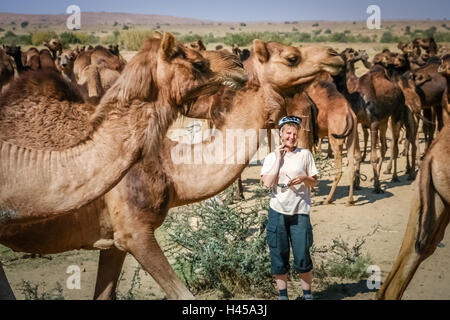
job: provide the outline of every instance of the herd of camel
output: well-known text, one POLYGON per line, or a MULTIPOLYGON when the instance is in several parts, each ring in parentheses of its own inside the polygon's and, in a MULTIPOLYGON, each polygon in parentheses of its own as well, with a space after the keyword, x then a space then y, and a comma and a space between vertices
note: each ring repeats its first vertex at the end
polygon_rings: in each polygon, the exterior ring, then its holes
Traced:
MULTIPOLYGON (((431 254, 442 239, 450 217, 450 169, 446 161, 450 156, 449 94, 450 56, 446 51, 438 51, 434 39, 417 39, 410 43, 399 43, 400 52, 382 51, 370 61, 367 52, 347 49, 340 53, 327 46, 297 47, 255 39, 250 50, 233 47, 232 52, 222 48, 208 51, 201 41, 185 44, 178 42, 169 32, 155 35, 144 42, 140 51, 127 62, 120 55, 118 46, 64 49, 56 38, 44 44, 49 49, 21 51, 18 46, 2 46, 0 52, 0 243, 16 251, 43 254, 51 254, 77 249, 101 250, 94 299, 114 299, 121 270, 127 252, 131 253, 162 288, 170 299, 190 299, 195 298, 176 275, 156 240, 155 231, 162 224, 171 208, 207 199, 226 189, 239 177, 259 147, 246 139, 245 163, 194 164, 173 163, 170 152, 177 146, 195 158, 219 143, 214 140, 200 142, 202 148, 169 139, 166 134, 178 115, 209 120, 216 129, 273 129, 283 115, 296 115, 308 120, 300 135, 300 145, 312 149, 320 138, 328 137, 337 170, 327 202, 331 203, 342 174, 342 153, 346 144, 350 182, 348 205, 354 204, 353 190, 360 187, 360 162, 364 160, 370 128, 374 191, 381 192, 379 175, 387 148, 386 133, 388 125, 392 131, 391 160, 387 171, 393 170, 393 181, 398 181, 397 170, 398 145, 401 129, 405 128, 405 148, 408 177, 417 183, 405 237, 393 269, 377 294, 378 299, 400 299, 420 263, 431 254), (417 149, 420 122, 427 142, 423 159, 417 149), (354 64, 360 60, 368 70, 362 77, 356 77, 354 64), (357 126, 360 122, 364 133, 364 149, 360 150, 357 126)), ((15 297, 0 262, 0 298, 7 299, 15 297)))

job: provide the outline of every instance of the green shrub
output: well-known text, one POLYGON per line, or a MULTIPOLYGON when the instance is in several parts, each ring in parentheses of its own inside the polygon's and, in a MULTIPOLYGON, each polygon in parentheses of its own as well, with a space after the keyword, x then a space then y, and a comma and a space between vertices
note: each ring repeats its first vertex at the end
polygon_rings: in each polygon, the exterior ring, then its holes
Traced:
POLYGON ((45 41, 49 41, 53 38, 57 38, 57 34, 53 31, 37 31, 39 32, 32 33, 31 36, 31 41, 32 45, 37 46, 38 46, 42 45, 45 41))
POLYGON ((331 34, 332 33, 331 29, 327 28, 324 33, 327 34, 331 34))
POLYGON ((29 22, 28 21, 24 21, 21 23, 21 27, 24 28, 26 28, 28 26, 29 22))
POLYGON ((17 35, 11 31, 7 31, 4 36, 0 38, 0 42, 7 45, 14 45, 12 44, 21 45, 31 45, 31 34, 25 35, 17 35))
POLYGON ((230 200, 232 191, 227 191, 228 195, 223 203, 214 198, 193 206, 188 206, 184 212, 171 213, 167 218, 164 224, 168 235, 168 253, 170 258, 174 260, 173 266, 176 272, 192 292, 197 293, 215 289, 221 291, 224 297, 231 297, 242 293, 265 297, 275 294, 272 276, 270 272, 270 259, 265 238, 266 234, 268 199, 260 200, 258 205, 253 205, 245 209, 245 202, 232 207, 230 200), (191 217, 197 218, 197 224, 192 223, 191 217))
POLYGON ((383 33, 380 39, 380 42, 383 43, 391 43, 398 42, 399 40, 399 38, 393 35, 390 31, 387 31, 383 33))
POLYGON ((28 281, 22 280, 21 287, 19 290, 23 293, 25 300, 64 300, 63 289, 62 285, 58 281, 56 284, 56 288, 55 288, 49 292, 46 291, 46 287, 45 282, 40 284, 33 284, 28 281))
POLYGON ((145 39, 149 37, 153 36, 154 31, 152 30, 138 30, 134 29, 132 30, 128 30, 120 32, 118 36, 118 42, 125 47, 126 50, 135 51, 140 50, 141 47, 145 39))

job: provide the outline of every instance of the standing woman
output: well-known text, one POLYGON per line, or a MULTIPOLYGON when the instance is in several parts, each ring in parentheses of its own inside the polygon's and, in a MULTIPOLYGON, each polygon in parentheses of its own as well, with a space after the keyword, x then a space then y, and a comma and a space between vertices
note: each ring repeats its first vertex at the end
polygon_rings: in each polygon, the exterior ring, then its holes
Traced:
POLYGON ((265 158, 261 173, 261 178, 265 187, 272 189, 268 215, 267 232, 267 241, 269 246, 271 262, 271 272, 274 276, 279 292, 279 300, 288 300, 287 287, 287 278, 290 267, 289 263, 290 247, 292 246, 294 260, 293 269, 300 274, 304 300, 312 300, 311 288, 313 267, 309 251, 313 243, 313 237, 309 214, 311 205, 310 196, 310 188, 316 185, 318 172, 312 155, 309 150, 296 147, 297 135, 300 128, 301 119, 293 116, 284 117, 279 121, 280 135, 283 143, 265 158))

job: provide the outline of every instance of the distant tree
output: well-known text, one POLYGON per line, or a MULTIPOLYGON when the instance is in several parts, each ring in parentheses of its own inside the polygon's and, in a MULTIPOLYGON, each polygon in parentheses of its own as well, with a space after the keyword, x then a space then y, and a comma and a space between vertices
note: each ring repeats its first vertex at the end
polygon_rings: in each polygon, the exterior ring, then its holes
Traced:
POLYGON ((332 33, 331 29, 327 28, 329 29, 326 29, 324 33, 327 34, 331 34, 332 33))
MULTIPOLYGON (((129 26, 125 24, 124 24, 122 28, 124 30, 128 30, 129 28, 129 26)), ((156 27, 159 28, 159 25, 156 27)))
POLYGON ((409 25, 407 26, 406 26, 404 34, 411 34, 411 29, 409 25))
POLYGON ((241 27, 245 27, 246 25, 246 23, 241 22, 240 25, 241 27))
POLYGON ((26 28, 29 24, 29 22, 28 21, 24 21, 21 23, 21 27, 24 28, 26 28))
POLYGON ((116 20, 113 25, 113 26, 117 26, 118 24, 118 22, 116 20))
POLYGON ((319 25, 319 23, 315 23, 311 26, 316 27, 320 26, 319 25))

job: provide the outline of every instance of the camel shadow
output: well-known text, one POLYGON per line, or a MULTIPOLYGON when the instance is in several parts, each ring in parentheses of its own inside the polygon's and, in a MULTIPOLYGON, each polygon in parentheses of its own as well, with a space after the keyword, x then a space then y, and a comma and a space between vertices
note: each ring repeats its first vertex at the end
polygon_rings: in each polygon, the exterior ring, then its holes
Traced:
POLYGON ((359 294, 372 293, 377 292, 377 289, 368 289, 366 280, 361 280, 355 283, 341 284, 335 284, 328 286, 325 290, 317 292, 313 295, 316 300, 342 300, 345 298, 349 298, 354 297, 359 294))
MULTIPOLYGON (((386 190, 393 186, 400 186, 402 182, 398 183, 394 183, 391 184, 384 182, 381 183, 381 189, 385 192, 377 194, 373 192, 373 186, 367 187, 362 186, 357 191, 355 188, 354 194, 357 199, 353 206, 359 206, 364 205, 369 203, 373 203, 380 199, 389 198, 394 195, 390 192, 386 190)), ((315 193, 315 196, 327 196, 331 190, 332 180, 319 180, 318 187, 319 191, 315 193)), ((349 191, 349 186, 345 185, 341 186, 337 185, 333 199, 334 203, 336 200, 345 199, 348 197, 349 191)))

